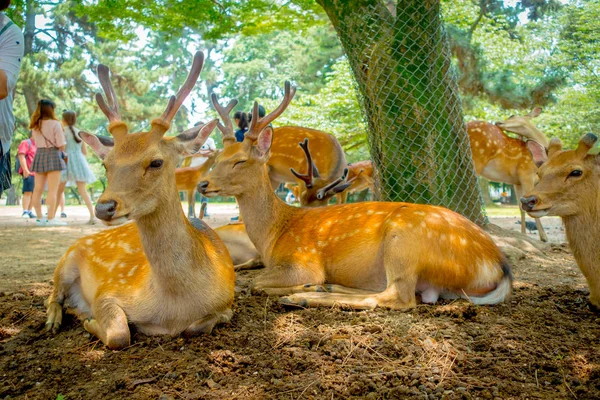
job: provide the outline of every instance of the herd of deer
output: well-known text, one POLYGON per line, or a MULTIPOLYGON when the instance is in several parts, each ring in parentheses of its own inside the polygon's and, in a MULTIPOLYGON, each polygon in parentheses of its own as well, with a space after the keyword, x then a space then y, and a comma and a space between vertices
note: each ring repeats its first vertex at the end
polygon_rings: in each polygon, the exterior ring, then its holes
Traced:
MULTIPOLYGON (((130 344, 129 323, 145 334, 193 335, 210 332, 216 324, 231 320, 235 279, 234 262, 248 268, 260 263, 266 267, 253 282, 253 290, 279 296, 282 304, 301 306, 329 306, 337 304, 357 309, 385 308, 404 309, 416 306, 416 293, 420 293, 422 302, 435 303, 440 298, 464 298, 476 304, 495 304, 504 301, 512 290, 511 270, 499 248, 483 230, 462 216, 443 207, 378 201, 325 206, 333 195, 343 195, 357 182, 356 188, 372 187, 372 166, 363 162, 349 172, 341 146, 332 135, 299 127, 272 128, 271 123, 288 107, 296 90, 286 81, 283 102, 264 118, 254 118, 243 142, 236 142, 230 115, 236 100, 222 107, 214 95, 211 100, 222 121, 214 120, 174 136, 165 136, 176 113, 196 83, 203 65, 203 53, 197 52, 187 80, 147 132, 129 133, 120 115, 108 67, 100 65, 97 73, 106 98, 97 93, 96 100, 108 119, 111 138, 82 132, 82 138, 103 160, 109 182, 96 207, 96 215, 112 228, 77 240, 60 260, 54 275, 54 289, 47 302, 47 329, 56 332, 61 326, 64 303, 84 321, 84 328, 112 349, 124 348, 130 344), (185 218, 177 191, 191 187, 208 196, 236 196, 244 222, 212 230, 202 220, 185 218), (196 153, 216 126, 222 132, 224 149, 212 155, 202 168, 175 173, 179 157, 196 153), (299 196, 302 207, 289 206, 272 191, 281 182, 302 182, 299 196)), ((526 117, 514 117, 496 126, 480 122, 468 124, 477 174, 512 183, 525 193, 522 206, 531 216, 562 215, 574 254, 589 283, 592 303, 600 307, 600 273, 595 270, 600 254, 597 242, 600 158, 586 154, 597 138, 590 134, 584 137, 576 150, 561 150, 560 141, 550 141, 548 159, 538 171, 535 165, 544 161, 546 147, 529 121, 538 111, 526 117), (519 133, 531 139, 527 142, 507 137, 500 128, 513 129, 517 125, 530 128, 519 133), (541 182, 533 189, 537 171, 541 182)))

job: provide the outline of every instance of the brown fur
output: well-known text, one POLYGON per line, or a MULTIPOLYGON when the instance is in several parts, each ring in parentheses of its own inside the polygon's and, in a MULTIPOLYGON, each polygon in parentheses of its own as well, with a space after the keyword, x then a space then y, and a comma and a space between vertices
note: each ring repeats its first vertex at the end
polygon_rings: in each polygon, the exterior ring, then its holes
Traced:
POLYGON ((175 137, 162 137, 186 94, 190 91, 201 69, 201 56, 197 52, 191 74, 177 96, 169 105, 160 120, 153 120, 151 131, 128 134, 126 125, 120 121, 117 105, 113 104, 108 69, 104 66, 99 67, 99 77, 107 94, 108 102, 99 96, 99 105, 111 122, 109 130, 115 139, 114 148, 108 149, 93 135, 83 133, 82 138, 99 154, 105 157, 104 162, 107 172, 108 186, 95 207, 116 202, 115 214, 103 218, 108 225, 120 225, 127 221, 135 222, 79 239, 60 260, 54 275, 54 289, 47 302, 47 329, 56 332, 62 323, 62 306, 66 300, 80 318, 89 318, 84 323, 85 329, 102 340, 110 348, 117 349, 127 347, 130 342, 129 323, 136 325, 137 329, 146 334, 194 335, 211 331, 215 324, 231 319, 235 276, 231 259, 222 241, 206 224, 199 230, 191 225, 182 211, 175 183, 175 166, 181 153, 195 153, 216 126, 216 120, 175 137), (163 160, 161 167, 151 167, 151 163, 157 160, 163 160))
POLYGON ((235 223, 222 226, 215 229, 215 231, 223 241, 233 261, 235 271, 259 268, 262 264, 258 251, 248 236, 244 223, 235 223))
POLYGON ((560 216, 564 222, 568 241, 576 260, 590 287, 590 300, 593 305, 600 308, 600 246, 598 240, 600 236, 600 155, 587 155, 589 150, 597 140, 593 135, 589 134, 582 138, 576 150, 562 150, 562 145, 558 139, 553 139, 549 148, 549 158, 539 169, 540 182, 530 191, 524 197, 524 207, 531 216, 541 216, 545 215, 560 216), (582 176, 569 176, 575 169, 583 172, 582 176), (528 207, 528 201, 532 201, 536 206, 528 207))
MULTIPOLYGON (((503 301, 510 291, 510 273, 501 252, 486 233, 462 216, 441 207, 402 203, 381 203, 371 202, 311 208, 289 207, 273 193, 267 164, 273 131, 268 127, 261 132, 252 132, 243 143, 228 143, 216 160, 213 170, 207 176, 202 188, 206 196, 236 196, 245 220, 248 235, 260 254, 266 269, 254 282, 254 288, 271 294, 292 295, 281 300, 285 303, 312 306, 340 303, 357 308, 372 308, 378 306, 400 309, 415 306, 415 291, 435 292, 434 301, 439 293, 466 296, 483 292, 489 295, 471 299, 482 304, 503 301), (303 293, 326 291, 334 293, 303 293)), ((286 102, 290 95, 286 84, 286 102)))
POLYGON ((346 189, 342 193, 336 194, 336 204, 342 204, 346 203, 347 197, 350 194, 367 190, 374 192, 373 167, 372 162, 373 161, 367 160, 365 161, 361 161, 348 164, 349 174, 348 172, 347 182, 353 179, 351 186, 346 189))
POLYGON ((319 190, 341 176, 347 164, 343 150, 337 139, 333 135, 313 129, 295 126, 276 127, 271 150, 271 156, 267 164, 273 188, 284 182, 299 183, 300 191, 299 199, 301 206, 315 206, 326 205, 329 199, 321 200, 317 199, 316 195, 319 190), (307 169, 305 155, 298 143, 304 141, 305 137, 309 139, 311 152, 315 159, 315 164, 321 178, 315 178, 313 188, 308 188, 290 172, 290 167, 304 175, 307 169))
MULTIPOLYGON (((537 167, 532 159, 532 155, 525 142, 519 139, 508 137, 498 126, 482 121, 472 121, 467 124, 467 127, 476 174, 490 180, 514 185, 517 197, 521 197, 523 193, 530 191, 534 186, 536 179, 537 167)), ((500 126, 507 125, 515 131, 520 126, 533 126, 529 121, 529 117, 511 117, 506 121, 496 124, 500 126)), ((541 241, 547 241, 547 236, 540 221, 536 217, 536 222, 541 241)), ((521 233, 526 234, 525 213, 521 210, 521 233)), ((536 139, 545 142, 540 144, 547 147, 547 139, 536 139)), ((545 136, 541 132, 536 130, 539 134, 531 135, 535 137, 545 136)), ((528 132, 524 128, 521 132, 528 132)))

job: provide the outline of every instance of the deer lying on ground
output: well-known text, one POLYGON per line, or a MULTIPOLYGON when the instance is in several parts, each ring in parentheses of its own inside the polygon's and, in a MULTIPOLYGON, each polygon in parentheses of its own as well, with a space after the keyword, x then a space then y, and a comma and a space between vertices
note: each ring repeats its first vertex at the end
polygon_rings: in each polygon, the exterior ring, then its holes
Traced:
POLYGON ((206 174, 214 162, 216 156, 215 152, 210 152, 206 161, 201 165, 194 167, 188 167, 176 168, 175 175, 176 186, 178 191, 185 191, 188 202, 188 218, 196 218, 195 209, 195 196, 197 184, 199 183, 201 178, 206 174))
POLYGON ((177 111, 197 81, 203 62, 203 54, 197 52, 189 76, 176 96, 172 96, 162 116, 152 121, 150 131, 131 134, 120 117, 115 93, 110 80, 108 67, 99 65, 98 76, 106 96, 96 95, 97 102, 110 122, 108 129, 114 140, 114 147, 105 146, 95 135, 82 133, 82 139, 103 157, 109 184, 96 205, 96 216, 111 227, 130 221, 134 222, 80 239, 73 244, 61 259, 54 273, 54 289, 47 302, 47 330, 58 331, 62 321, 62 309, 65 301, 84 322, 85 329, 113 350, 127 347, 130 342, 129 323, 145 334, 194 335, 211 331, 216 324, 228 321, 232 315, 235 275, 232 263, 224 244, 207 225, 202 224, 200 231, 193 227, 183 213, 175 183, 174 171, 180 154, 193 154, 200 148, 218 121, 193 128, 175 137, 164 137, 177 111))
MULTIPOLYGON (((255 280, 252 288, 273 295, 290 295, 280 300, 285 304, 308 306, 330 306, 337 303, 359 309, 373 308, 378 306, 399 309, 414 307, 416 303, 415 293, 420 292, 424 302, 435 303, 439 297, 465 297, 477 304, 494 304, 504 301, 511 291, 511 271, 499 249, 484 231, 461 215, 441 207, 404 203, 369 202, 312 208, 291 207, 276 196, 272 189, 268 166, 274 130, 268 125, 283 112, 292 99, 295 91, 286 81, 284 100, 274 111, 262 118, 254 118, 243 142, 239 144, 231 133, 222 129, 224 147, 212 170, 197 187, 207 197, 220 195, 235 196, 243 213, 248 234, 260 254, 266 269, 255 280)), ((253 115, 258 115, 256 102, 253 115)))
POLYGON ((594 135, 589 133, 582 137, 576 150, 563 150, 561 141, 555 138, 549 144, 547 161, 544 153, 537 161, 544 162, 539 169, 539 183, 521 199, 522 207, 531 217, 560 216, 564 224, 568 241, 578 265, 585 277, 590 288, 590 302, 596 307, 600 308, 600 245, 598 241, 600 234, 600 155, 587 155, 589 151, 599 139, 594 135))
MULTIPOLYGON (((525 116, 513 116, 506 120, 495 125, 482 121, 472 121, 468 123, 467 127, 476 174, 490 180, 514 185, 515 191, 518 198, 532 189, 535 183, 538 165, 535 164, 533 159, 540 156, 548 145, 548 140, 543 133, 535 128, 530 120, 542 111, 538 108, 525 116), (517 133, 530 139, 525 141, 507 136, 502 129, 517 133)), ((541 241, 546 242, 548 239, 539 218, 535 218, 541 241)), ((526 234, 525 212, 521 211, 521 233, 526 234)))
POLYGON ((254 269, 262 267, 262 263, 259 253, 247 234, 245 224, 237 222, 239 223, 232 223, 216 228, 215 231, 223 241, 233 261, 235 271, 254 269))

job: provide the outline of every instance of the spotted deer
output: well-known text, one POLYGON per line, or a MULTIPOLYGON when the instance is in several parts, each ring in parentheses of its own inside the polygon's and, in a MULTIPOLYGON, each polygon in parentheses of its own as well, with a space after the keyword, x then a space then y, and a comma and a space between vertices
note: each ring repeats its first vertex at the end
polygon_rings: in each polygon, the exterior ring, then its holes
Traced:
POLYGON ((600 245, 598 241, 600 237, 600 155, 587 154, 599 138, 589 133, 582 137, 575 150, 563 150, 561 141, 555 137, 549 144, 547 161, 543 153, 538 162, 544 162, 538 170, 539 180, 536 186, 521 198, 521 206, 531 217, 556 216, 561 217, 565 227, 567 239, 579 267, 586 279, 590 288, 590 301, 595 307, 600 308, 600 245))
MULTIPOLYGON (((197 187, 206 196, 235 196, 243 214, 248 235, 256 247, 266 268, 254 281, 253 288, 271 295, 286 295, 280 301, 284 304, 307 306, 330 306, 335 303, 359 309, 367 309, 379 306, 397 309, 415 307, 417 292, 421 292, 423 302, 435 303, 439 296, 468 298, 476 304, 494 304, 504 301, 511 291, 511 271, 499 249, 484 231, 462 216, 442 207, 406 203, 370 202, 311 208, 289 206, 273 193, 268 166, 271 146, 276 134, 269 124, 282 113, 293 98, 295 91, 286 81, 283 101, 274 111, 262 118, 254 118, 243 142, 239 144, 229 132, 223 131, 224 151, 216 157, 214 168, 197 187)), ((258 115, 256 102, 254 115, 258 115)))
MULTIPOLYGON (((534 162, 545 150, 548 145, 548 140, 542 132, 536 129, 530 120, 541 112, 539 108, 524 116, 513 116, 506 120, 495 125, 484 121, 472 121, 468 123, 467 127, 476 174, 490 180, 514 185, 515 191, 518 198, 532 189, 535 183, 538 165, 534 162), (510 137, 504 133, 503 129, 517 133, 529 139, 525 141, 510 137)), ((548 239, 539 218, 535 218, 541 241, 546 242, 548 239)), ((521 210, 521 233, 526 234, 525 212, 521 210)))
POLYGON ((350 186, 342 192, 336 195, 336 204, 342 204, 346 203, 348 194, 370 190, 372 194, 374 190, 373 167, 371 159, 365 161, 361 161, 348 164, 349 173, 347 178, 348 182, 352 182, 350 186))
MULTIPOLYGON (((297 198, 302 206, 313 207, 327 205, 330 199, 319 199, 317 195, 319 191, 337 179, 342 173, 347 165, 344 152, 338 140, 332 135, 318 130, 295 126, 274 127, 275 134, 271 148, 271 156, 267 165, 273 190, 277 189, 281 183, 287 183, 298 184, 299 190, 297 198), (313 168, 303 173, 298 173, 306 168, 303 151, 297 145, 306 138, 310 139, 318 162, 311 164, 313 168)), ((216 95, 212 94, 211 98, 212 104, 223 122, 219 127, 222 133, 228 137, 233 133, 233 125, 229 114, 238 102, 234 99, 225 107, 221 106, 216 95)))
POLYGON ((214 162, 216 156, 215 152, 209 152, 203 153, 208 156, 207 160, 201 165, 193 167, 184 167, 175 169, 175 176, 176 186, 178 191, 185 191, 188 202, 188 217, 192 218, 196 218, 195 209, 195 198, 196 188, 201 179, 208 171, 214 162))
POLYGON ((198 79, 203 63, 203 54, 199 51, 194 57, 192 68, 182 88, 170 100, 163 114, 151 122, 151 129, 146 132, 129 133, 127 125, 121 120, 108 66, 98 65, 98 76, 106 97, 96 94, 97 102, 110 122, 108 129, 114 140, 114 147, 105 146, 106 139, 83 133, 81 138, 102 156, 109 184, 96 205, 96 216, 108 225, 118 227, 79 239, 67 251, 59 262, 54 274, 54 289, 47 302, 47 330, 57 332, 61 325, 64 302, 84 321, 84 328, 111 349, 121 349, 130 345, 129 323, 145 334, 194 335, 211 331, 215 325, 231 319, 235 276, 231 259, 223 243, 214 231, 203 223, 198 230, 191 225, 181 208, 174 173, 180 154, 193 154, 199 149, 219 121, 213 121, 173 137, 165 137, 174 116, 198 79))

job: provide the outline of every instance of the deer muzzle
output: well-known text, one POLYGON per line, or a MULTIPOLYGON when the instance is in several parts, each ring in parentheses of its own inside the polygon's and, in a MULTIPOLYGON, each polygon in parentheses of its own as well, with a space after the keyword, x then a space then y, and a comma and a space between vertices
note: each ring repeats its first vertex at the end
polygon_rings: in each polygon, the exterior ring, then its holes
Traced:
POLYGON ((520 200, 522 209, 527 212, 532 211, 534 207, 538 204, 539 200, 540 199, 536 196, 531 196, 527 197, 522 197, 520 200))
POLYGON ((106 201, 97 203, 95 209, 95 213, 96 217, 100 219, 105 221, 109 221, 115 216, 117 208, 117 203, 113 200, 106 201))

